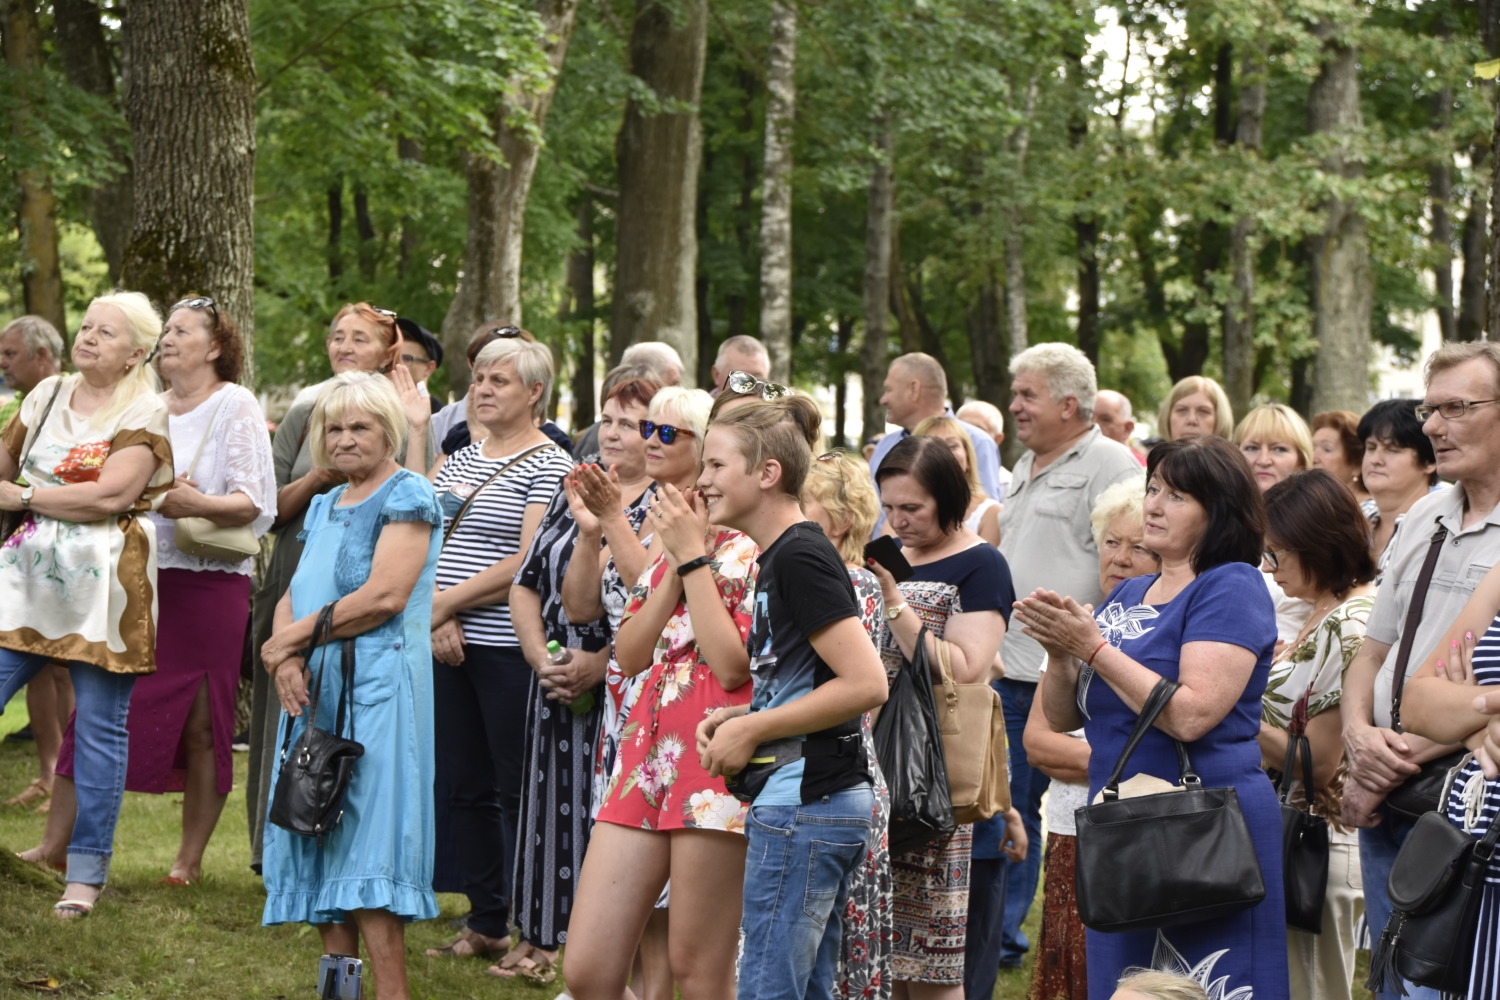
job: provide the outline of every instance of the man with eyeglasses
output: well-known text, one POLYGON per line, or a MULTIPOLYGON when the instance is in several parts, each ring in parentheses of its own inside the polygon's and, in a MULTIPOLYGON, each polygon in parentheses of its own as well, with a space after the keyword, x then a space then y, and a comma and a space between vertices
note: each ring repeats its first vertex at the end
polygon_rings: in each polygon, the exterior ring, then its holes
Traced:
MULTIPOLYGON (((1410 646, 1405 678, 1414 674, 1458 616, 1478 582, 1500 557, 1500 346, 1492 342, 1446 343, 1427 360, 1425 397, 1416 410, 1435 452, 1438 476, 1452 483, 1418 500, 1408 512, 1390 546, 1391 557, 1370 617, 1365 641, 1347 671, 1342 696, 1343 736, 1351 776, 1344 789, 1343 821, 1360 829, 1360 852, 1368 924, 1377 939, 1392 910, 1386 887, 1391 865, 1414 824, 1385 806, 1386 795, 1418 772, 1420 765, 1456 750, 1401 731, 1392 711, 1395 674, 1402 647, 1410 646), (1416 586, 1439 526, 1445 529, 1413 636, 1405 636, 1416 586)), ((1437 991, 1406 983, 1408 997, 1437 1000, 1437 991)), ((1396 996, 1382 991, 1381 1000, 1396 996)))
POLYGON ((396 323, 401 332, 403 341, 401 360, 408 370, 420 391, 429 395, 432 412, 436 415, 446 404, 428 390, 426 382, 443 362, 444 353, 441 343, 430 331, 407 317, 398 317, 396 323))

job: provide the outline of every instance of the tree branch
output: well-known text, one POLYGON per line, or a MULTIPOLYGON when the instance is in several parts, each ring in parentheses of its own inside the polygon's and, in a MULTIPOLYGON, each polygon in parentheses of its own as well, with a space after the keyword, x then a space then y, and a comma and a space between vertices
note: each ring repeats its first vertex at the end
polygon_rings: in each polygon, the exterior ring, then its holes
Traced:
POLYGON ((330 41, 356 20, 366 15, 414 5, 413 0, 400 0, 396 2, 360 9, 347 17, 326 34, 305 46, 279 67, 260 82, 256 89, 257 97, 267 89, 280 75, 307 56, 315 52, 330 41))

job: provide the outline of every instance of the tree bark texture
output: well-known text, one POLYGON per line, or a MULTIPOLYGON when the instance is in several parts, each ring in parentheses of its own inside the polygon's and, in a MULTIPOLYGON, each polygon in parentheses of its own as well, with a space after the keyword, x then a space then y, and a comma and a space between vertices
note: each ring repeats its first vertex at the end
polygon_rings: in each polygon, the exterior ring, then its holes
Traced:
MULTIPOLYGON (((1237 217, 1231 228, 1229 240, 1229 257, 1234 293, 1224 312, 1222 336, 1222 366, 1224 386, 1234 414, 1248 413, 1255 388, 1255 352, 1254 337, 1256 317, 1254 298, 1256 279, 1253 240, 1256 218, 1248 212, 1237 217)), ((1263 144, 1263 126, 1266 103, 1265 65, 1258 57, 1245 60, 1243 65, 1235 143, 1248 153, 1258 158, 1263 144)))
POLYGON ((893 144, 889 112, 880 112, 875 123, 875 161, 872 168, 868 197, 865 257, 863 281, 864 340, 861 352, 862 405, 862 435, 866 440, 885 428, 885 412, 879 403, 889 359, 888 306, 890 298, 890 268, 893 219, 893 144))
POLYGON ((1431 205, 1431 238, 1434 254, 1434 283, 1437 313, 1442 339, 1446 341, 1457 339, 1456 319, 1454 306, 1451 204, 1453 159, 1449 144, 1448 128, 1451 121, 1452 91, 1445 87, 1432 97, 1435 157, 1429 169, 1429 194, 1431 205))
POLYGON ((568 318, 577 331, 579 346, 573 383, 574 414, 573 427, 578 431, 593 424, 596 419, 594 388, 594 375, 596 356, 594 276, 595 252, 593 233, 594 205, 586 194, 580 201, 577 216, 577 231, 579 246, 569 255, 567 267, 567 284, 571 308, 568 318))
POLYGON ((256 80, 246 0, 157 0, 131 6, 123 24, 124 59, 130 70, 122 100, 134 141, 134 214, 131 236, 122 261, 121 282, 165 307, 189 292, 209 295, 236 320, 248 343, 253 343, 253 188, 256 146, 254 93, 256 80))
POLYGON ((1457 322, 1457 336, 1460 341, 1473 341, 1481 339, 1484 331, 1485 313, 1486 250, 1487 234, 1488 184, 1481 182, 1489 157, 1489 150, 1483 146, 1476 146, 1473 151, 1471 172, 1474 177, 1467 214, 1462 231, 1461 244, 1463 266, 1459 290, 1459 306, 1457 322))
MULTIPOLYGON (((1009 357, 1015 357, 1029 346, 1029 338, 1024 257, 1024 216, 1020 203, 1013 203, 1005 209, 1006 229, 1003 248, 1006 327, 1009 357)), ((1015 163, 1017 178, 1024 177, 1029 147, 1031 121, 1034 114, 1038 90, 1037 82, 1034 77, 1027 84, 1023 121, 1012 133, 1008 141, 1015 163)), ((1007 361, 999 372, 999 384, 989 390, 978 388, 978 397, 998 406, 1004 413, 1008 404, 1007 361)))
POLYGON ((1491 165, 1490 214, 1489 234, 1487 295, 1485 314, 1484 334, 1500 336, 1500 248, 1495 245, 1497 237, 1500 233, 1500 101, 1496 101, 1496 117, 1489 160, 1491 165))
POLYGON ((761 262, 760 285, 760 334, 770 356, 772 381, 790 384, 792 352, 792 132, 795 113, 795 64, 798 23, 796 5, 790 0, 773 0, 771 11, 771 38, 767 61, 767 101, 764 136, 764 173, 760 238, 761 262))
POLYGON ((612 351, 641 341, 658 340, 672 345, 683 358, 685 382, 697 369, 697 335, 695 285, 697 250, 695 219, 703 139, 698 107, 704 73, 708 20, 706 0, 691 0, 670 4, 656 0, 638 0, 630 42, 630 71, 668 107, 659 111, 634 98, 628 101, 616 144, 619 184, 616 269, 612 305, 612 351))
MULTIPOLYGON (((116 74, 97 3, 93 0, 54 0, 53 6, 56 43, 63 67, 71 83, 83 91, 117 101, 116 74)), ((91 189, 86 196, 90 220, 105 257, 110 280, 118 284, 125 248, 129 240, 133 214, 132 155, 127 143, 122 142, 112 152, 112 159, 123 168, 119 174, 91 189)))
MULTIPOLYGON (((1315 338, 1318 346, 1313 365, 1310 407, 1313 412, 1343 409, 1362 413, 1369 404, 1370 389, 1368 371, 1373 286, 1366 224, 1357 207, 1333 196, 1324 203, 1325 221, 1323 230, 1308 241, 1315 338)), ((1325 22, 1316 32, 1324 39, 1324 62, 1309 92, 1309 132, 1331 134, 1341 141, 1324 160, 1323 171, 1346 178, 1362 177, 1363 165, 1353 158, 1350 147, 1363 124, 1359 100, 1357 52, 1334 34, 1325 22)))
MULTIPOLYGON (((56 217, 57 205, 47 170, 38 168, 18 172, 17 211, 20 242, 20 265, 25 312, 44 317, 60 331, 67 330, 61 278, 56 217)), ((42 42, 34 0, 0 0, 0 32, 3 36, 5 63, 16 79, 17 90, 27 95, 10 113, 12 131, 24 142, 36 126, 29 104, 44 99, 42 42)))
MULTIPOLYGON (((540 148, 535 136, 542 133, 576 22, 578 0, 541 0, 538 12, 544 29, 543 46, 552 70, 550 82, 539 90, 527 90, 517 84, 501 95, 490 117, 491 135, 502 156, 502 163, 475 152, 465 153, 468 225, 463 272, 440 329, 447 354, 456 357, 464 353, 470 336, 481 323, 501 319, 519 325, 523 321, 520 280, 526 206, 540 148)), ((467 391, 469 375, 466 365, 447 365, 450 387, 457 396, 467 391)))

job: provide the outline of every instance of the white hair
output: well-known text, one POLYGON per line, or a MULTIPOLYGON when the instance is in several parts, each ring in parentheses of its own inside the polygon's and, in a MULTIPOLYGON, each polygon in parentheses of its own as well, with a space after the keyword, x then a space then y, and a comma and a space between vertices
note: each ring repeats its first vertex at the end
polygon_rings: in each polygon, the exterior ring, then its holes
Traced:
POLYGON ((497 338, 485 346, 475 358, 473 369, 476 373, 482 368, 498 363, 513 362, 517 378, 528 387, 540 383, 543 391, 533 406, 533 417, 539 421, 545 419, 555 376, 551 352, 545 344, 516 338, 497 338))
POLYGON ((620 361, 620 365, 645 365, 665 376, 674 367, 680 375, 685 367, 678 352, 669 343, 658 341, 644 341, 628 346, 622 354, 620 361))
POLYGON ((17 331, 29 359, 34 358, 39 350, 46 349, 60 367, 64 359, 64 346, 62 337, 53 325, 43 317, 35 315, 23 315, 9 323, 0 332, 0 336, 17 331))
POLYGON ((979 427, 992 436, 1004 432, 1004 419, 999 408, 993 404, 983 400, 974 399, 963 404, 956 412, 956 416, 963 421, 979 427))
POLYGON ((99 409, 90 419, 90 426, 105 426, 110 419, 122 412, 139 396, 160 391, 160 382, 154 367, 145 361, 162 333, 163 321, 149 299, 142 293, 122 290, 96 297, 89 305, 108 305, 120 310, 127 322, 127 332, 133 347, 141 353, 141 359, 127 369, 107 404, 99 409))
POLYGON ((652 398, 648 408, 648 419, 658 423, 663 412, 670 411, 675 427, 692 432, 694 446, 700 456, 714 400, 706 391, 678 386, 668 386, 659 390, 652 398))
POLYGON ((1070 396, 1077 400, 1079 418, 1085 421, 1092 420, 1095 398, 1098 391, 1095 368, 1085 354, 1076 347, 1064 343, 1050 342, 1031 346, 1013 358, 1009 366, 1010 374, 1039 373, 1045 377, 1049 394, 1054 402, 1059 403, 1070 396))
POLYGON ((719 346, 713 366, 723 371, 731 354, 739 354, 754 357, 764 358, 769 364, 769 352, 762 342, 752 336, 740 334, 729 337, 719 346))

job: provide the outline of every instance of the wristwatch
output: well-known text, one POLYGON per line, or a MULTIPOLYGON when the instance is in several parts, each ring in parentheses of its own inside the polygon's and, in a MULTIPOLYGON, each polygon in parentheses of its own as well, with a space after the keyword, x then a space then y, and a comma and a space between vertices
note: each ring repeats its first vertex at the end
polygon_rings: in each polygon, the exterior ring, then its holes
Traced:
POLYGON ((712 560, 710 555, 704 555, 688 561, 678 566, 676 572, 679 577, 684 577, 689 573, 701 567, 709 566, 712 560))
POLYGON ((888 607, 884 613, 886 621, 894 621, 903 611, 908 609, 909 605, 905 603, 901 603, 892 607, 888 607))
POLYGON ((36 488, 29 484, 20 491, 19 498, 23 509, 30 509, 36 488))

